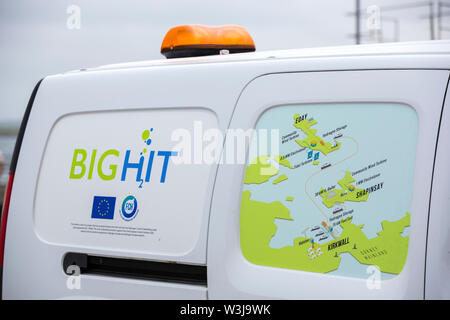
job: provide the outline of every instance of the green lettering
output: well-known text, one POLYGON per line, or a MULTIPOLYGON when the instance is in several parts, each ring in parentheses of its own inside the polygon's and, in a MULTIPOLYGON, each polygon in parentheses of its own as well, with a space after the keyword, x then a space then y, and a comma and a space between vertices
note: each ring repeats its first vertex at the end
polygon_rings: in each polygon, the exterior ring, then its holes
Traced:
POLYGON ((89 170, 88 175, 88 179, 92 179, 93 167, 94 169, 96 155, 97 151, 95 148, 92 153, 92 154, 89 170))
POLYGON ((70 179, 81 179, 84 175, 86 171, 86 165, 85 167, 84 162, 87 158, 87 154, 86 150, 82 149, 75 149, 74 152, 72 164, 70 174, 70 179), (77 174, 75 172, 75 168, 77 167, 81 167, 81 172, 77 174), (81 160, 77 160, 80 153, 82 156, 81 160))
POLYGON ((105 175, 102 170, 102 165, 104 160, 107 156, 112 155, 118 157, 119 157, 119 151, 112 149, 110 149, 103 153, 99 160, 97 168, 98 174, 100 178, 107 181, 110 180, 114 179, 116 174, 117 169, 117 165, 110 165, 109 168, 112 172, 108 175, 105 175))

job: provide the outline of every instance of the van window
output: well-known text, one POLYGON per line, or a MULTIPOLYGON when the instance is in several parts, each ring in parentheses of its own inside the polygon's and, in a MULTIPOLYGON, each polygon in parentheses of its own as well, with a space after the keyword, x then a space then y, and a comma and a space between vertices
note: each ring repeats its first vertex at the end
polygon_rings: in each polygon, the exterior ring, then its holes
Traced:
POLYGON ((393 277, 401 272, 405 264, 408 251, 411 200, 413 187, 418 122, 416 112, 407 105, 374 103, 360 104, 337 104, 291 105, 271 108, 262 115, 257 122, 250 148, 259 152, 250 152, 244 178, 240 214, 240 240, 242 253, 247 260, 258 265, 361 278, 365 278, 377 271, 383 280, 393 277), (278 143, 261 141, 274 132, 278 135, 278 143))

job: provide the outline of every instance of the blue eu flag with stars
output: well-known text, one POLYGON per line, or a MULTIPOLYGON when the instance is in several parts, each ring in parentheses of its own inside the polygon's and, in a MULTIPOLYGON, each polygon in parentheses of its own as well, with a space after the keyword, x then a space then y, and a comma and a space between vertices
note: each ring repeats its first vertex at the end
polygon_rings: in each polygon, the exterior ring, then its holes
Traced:
POLYGON ((91 219, 92 218, 99 219, 113 219, 114 217, 114 213, 115 207, 116 197, 94 196, 91 219))

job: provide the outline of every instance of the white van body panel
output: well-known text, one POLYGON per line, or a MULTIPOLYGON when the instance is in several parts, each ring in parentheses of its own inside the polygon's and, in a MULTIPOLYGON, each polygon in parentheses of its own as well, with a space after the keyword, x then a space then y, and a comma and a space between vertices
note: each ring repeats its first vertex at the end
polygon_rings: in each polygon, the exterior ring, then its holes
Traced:
POLYGON ((450 230, 449 226, 450 222, 449 210, 450 204, 450 198, 449 194, 450 186, 450 170, 449 166, 450 160, 450 151, 448 146, 450 145, 450 101, 449 92, 447 91, 444 108, 443 110, 436 154, 434 171, 432 187, 427 246, 425 293, 427 299, 450 299, 450 259, 450 230))
MULTIPOLYGON (((108 66, 47 77, 42 82, 33 105, 24 136, 15 174, 9 210, 3 270, 3 298, 55 299, 80 297, 149 299, 268 298, 423 298, 426 230, 433 158, 440 112, 450 70, 450 42, 404 44, 300 50, 156 61, 108 66), (49 138, 59 120, 78 114, 109 112, 198 109, 206 110, 216 117, 216 126, 224 133, 230 127, 252 128, 263 110, 280 103, 310 103, 337 102, 392 102, 406 104, 415 109, 419 118, 419 129, 413 202, 411 250, 404 271, 395 279, 386 281, 381 290, 368 292, 364 281, 253 265, 243 258, 239 245, 239 211, 244 165, 226 166, 204 165, 199 181, 206 186, 199 207, 195 245, 189 250, 164 252, 153 248, 137 250, 72 241, 69 237, 63 241, 50 240, 39 232, 39 222, 33 221, 37 208, 42 214, 50 207, 36 198, 49 138), (94 255, 131 258, 208 266, 208 286, 200 286, 101 276, 81 275, 81 290, 71 290, 66 287, 67 278, 62 269, 62 258, 66 252, 81 252, 94 255), (302 85, 305 91, 296 91, 292 84, 302 85), (316 288, 326 284, 329 290, 325 291, 316 288)), ((167 201, 174 201, 173 196, 167 193, 167 201)), ((52 226, 44 226, 49 233, 52 226)))
POLYGON ((374 68, 421 68, 440 69, 448 65, 448 41, 424 41, 422 42, 409 42, 362 45, 295 49, 271 51, 214 56, 145 61, 105 65, 97 68, 87 69, 88 71, 111 70, 163 66, 176 66, 188 64, 212 64, 219 63, 252 62, 277 59, 278 63, 284 60, 303 60, 298 62, 302 64, 301 71, 333 70, 341 66, 344 70, 374 68), (352 59, 352 64, 347 60, 352 59))
POLYGON ((112 249, 120 251, 125 255, 130 253, 164 255, 169 259, 175 259, 196 250, 204 216, 198 213, 205 212, 205 203, 209 203, 210 183, 208 179, 213 173, 210 165, 196 165, 187 170, 181 165, 168 165, 163 176, 164 157, 158 155, 158 151, 172 151, 171 135, 175 130, 195 121, 201 121, 205 131, 217 127, 217 119, 214 113, 208 110, 199 108, 175 108, 170 110, 160 109, 141 111, 116 112, 112 111, 69 114, 58 120, 53 127, 45 150, 35 195, 34 212, 35 231, 40 239, 45 242, 58 245, 69 245, 85 248, 105 250, 112 249), (126 224, 121 218, 106 224, 93 223, 89 215, 80 216, 80 212, 90 212, 93 204, 86 200, 100 192, 104 195, 118 195, 115 206, 119 206, 122 200, 130 193, 138 199, 137 214, 127 218, 126 224), (140 158, 144 159, 140 182, 133 178, 137 176, 136 169, 128 168, 126 172, 126 180, 103 181, 98 174, 99 169, 107 173, 108 162, 114 165, 123 163, 125 155, 123 150, 130 150, 128 162, 137 164, 140 158), (73 179, 68 183, 68 169, 71 165, 73 155, 76 148, 94 158, 91 162, 93 168, 88 179, 73 179), (153 129, 149 146, 141 138, 142 129, 147 127, 151 124, 153 129), (133 129, 120 130, 128 123, 132 123, 133 129), (119 156, 108 154, 107 150, 119 151, 119 156), (150 169, 146 169, 151 152, 153 152, 150 169), (89 147, 93 145, 96 151, 95 157, 89 147), (134 155, 131 150, 141 151, 134 155), (56 199, 54 189, 59 191, 56 199), (100 158, 100 154, 107 154, 104 158, 100 158), (104 159, 100 168, 100 159, 104 159))

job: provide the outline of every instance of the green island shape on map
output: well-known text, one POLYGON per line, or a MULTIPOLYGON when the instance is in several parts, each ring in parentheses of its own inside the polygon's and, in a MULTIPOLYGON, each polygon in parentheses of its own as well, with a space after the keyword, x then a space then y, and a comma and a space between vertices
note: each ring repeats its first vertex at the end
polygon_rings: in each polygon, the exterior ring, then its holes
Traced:
POLYGON ((274 155, 274 160, 281 165, 282 165, 291 169, 293 169, 292 165, 290 163, 287 159, 283 159, 282 156, 278 155, 276 155, 275 157, 274 155))
POLYGON ((352 223, 352 219, 341 220, 340 225, 343 230, 340 237, 323 244, 315 244, 313 258, 308 255, 308 250, 311 246, 310 238, 298 237, 293 240, 292 246, 287 246, 277 249, 271 248, 269 244, 277 229, 273 219, 293 220, 288 209, 279 201, 268 203, 250 200, 251 191, 243 191, 240 215, 240 235, 241 249, 244 256, 249 262, 260 265, 321 273, 327 273, 338 269, 341 261, 340 253, 349 253, 361 264, 378 266, 381 272, 399 274, 403 268, 406 261, 409 240, 409 236, 401 236, 404 229, 410 225, 410 215, 407 211, 404 217, 396 221, 381 221, 382 231, 378 232, 376 237, 368 239, 362 230, 365 225, 356 225, 352 223), (340 247, 335 245, 341 243, 340 247))
POLYGON ((275 179, 274 178, 273 184, 277 184, 283 181, 288 179, 288 177, 284 174, 283 174, 279 176, 275 179))
POLYGON ((322 188, 319 193, 323 199, 322 202, 327 208, 331 208, 337 203, 343 203, 347 201, 357 202, 366 201, 370 193, 364 192, 364 189, 356 188, 352 186, 354 188, 351 192, 349 188, 352 185, 350 184, 356 180, 351 176, 351 172, 347 171, 343 179, 339 180, 338 183, 342 188, 340 189, 334 189, 327 192, 322 188))
POLYGON ((319 161, 313 161, 313 165, 318 165, 319 163, 319 161))
POLYGON ((294 199, 295 198, 291 196, 287 196, 286 199, 286 201, 293 201, 294 199))
POLYGON ((255 158, 246 168, 244 180, 244 184, 260 184, 265 182, 269 180, 274 175, 278 174, 278 168, 268 163, 270 156, 264 155, 255 158))
POLYGON ((334 146, 329 142, 324 142, 322 138, 321 138, 316 135, 317 129, 310 129, 313 125, 317 124, 317 121, 312 119, 305 119, 298 122, 295 121, 299 116, 299 114, 295 114, 294 117, 294 127, 302 130, 307 136, 304 140, 295 140, 300 146, 305 147, 311 150, 319 151, 326 155, 331 152, 339 149, 341 145, 340 141, 334 146), (315 142, 315 146, 311 145, 315 142))

